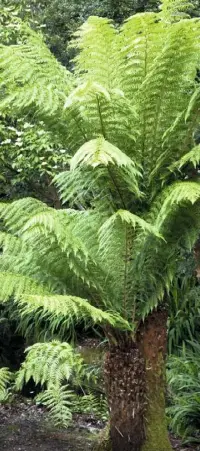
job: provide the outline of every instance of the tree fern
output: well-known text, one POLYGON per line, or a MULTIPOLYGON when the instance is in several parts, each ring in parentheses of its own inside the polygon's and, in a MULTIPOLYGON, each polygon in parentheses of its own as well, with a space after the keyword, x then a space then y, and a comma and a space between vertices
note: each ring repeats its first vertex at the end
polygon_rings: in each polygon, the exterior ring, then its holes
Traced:
MULTIPOLYGON (((70 201, 75 210, 54 211, 38 201, 25 200, 2 208, 2 217, 7 228, 31 247, 34 265, 34 277, 38 282, 48 284, 48 273, 51 279, 50 291, 72 295, 78 278, 83 290, 83 298, 88 299, 96 305, 107 306, 122 313, 121 301, 125 296, 129 300, 126 306, 131 317, 133 299, 137 299, 139 312, 144 307, 145 314, 162 299, 165 289, 170 283, 174 269, 166 270, 166 263, 172 258, 173 246, 169 244, 169 227, 174 228, 175 219, 192 210, 186 203, 195 204, 199 198, 199 182, 182 180, 184 174, 172 173, 173 165, 187 168, 182 161, 192 149, 192 159, 197 158, 198 147, 194 148, 192 127, 196 126, 188 116, 185 124, 186 111, 194 109, 195 99, 191 102, 195 87, 195 77, 199 56, 198 49, 199 21, 191 19, 168 21, 163 10, 168 7, 166 2, 158 16, 153 13, 135 15, 124 24, 120 34, 107 19, 92 17, 81 28, 72 44, 79 51, 75 60, 75 78, 79 85, 70 91, 71 78, 67 72, 59 84, 59 76, 65 70, 56 64, 42 43, 40 51, 56 73, 56 91, 64 94, 65 102, 59 97, 55 102, 62 111, 62 116, 66 121, 64 136, 66 144, 73 154, 69 171, 60 175, 56 180, 63 198, 70 201), (159 262, 160 268, 156 266, 148 276, 152 261, 159 262), (113 252, 101 253, 102 246, 113 252), (139 275, 147 274, 146 283, 139 275), (35 256, 40 247, 40 260, 35 256), (118 220, 125 220, 124 227, 118 220), (130 83, 134 73, 135 81, 130 83), (111 233, 115 225, 116 233, 111 233), (88 47, 91 53, 88 59, 88 47)), ((15 80, 19 78, 28 90, 31 82, 35 84, 34 71, 35 65, 40 64, 40 56, 34 43, 38 38, 32 33, 29 38, 16 47, 2 47, 2 77, 9 81, 9 71, 15 71, 15 80), (29 52, 33 68, 25 75, 29 52), (18 67, 13 66, 19 51, 22 56, 18 67), (31 38, 31 47, 27 42, 31 38)), ((50 110, 55 117, 57 113, 48 100, 51 110, 40 107, 39 91, 34 95, 38 110, 48 127, 50 110)), ((194 239, 198 216, 196 216, 195 225, 183 238, 189 243, 194 239)), ((15 101, 12 107, 9 95, 5 95, 6 105, 15 109, 15 101)), ((24 276, 29 275, 27 262, 21 270, 24 276)), ((38 78, 45 81, 45 66, 38 78)), ((9 90, 17 93, 13 81, 9 90)), ((19 102, 18 111, 24 112, 19 102)), ((76 287, 74 294, 80 296, 76 287)), ((43 83, 39 81, 39 89, 43 83)), ((175 9, 180 7, 174 4, 175 9)))
MULTIPOLYGON (((15 245, 2 244, 0 268, 7 279, 13 274, 8 292, 0 292, 0 298, 7 302, 11 295, 26 328, 32 321, 41 326, 45 322, 52 334, 64 336, 71 323, 82 320, 86 325, 99 323, 112 344, 124 339, 135 340, 142 321, 168 297, 176 274, 181 246, 191 249, 198 235, 200 223, 199 203, 200 195, 198 172, 191 174, 188 163, 198 165, 199 149, 195 142, 199 119, 199 94, 196 79, 196 69, 199 64, 200 19, 179 18, 186 7, 186 2, 165 0, 162 11, 158 14, 148 13, 135 15, 117 30, 108 19, 92 17, 78 31, 72 44, 77 52, 72 76, 55 61, 39 38, 32 33, 15 46, 1 46, 0 65, 2 85, 0 107, 11 114, 31 114, 42 118, 47 128, 54 126, 71 156, 68 168, 54 180, 67 207, 56 211, 34 199, 25 199, 0 207, 3 230, 23 242, 18 257, 15 245), (20 284, 15 283, 17 276, 21 278, 20 284), (12 246, 14 259, 10 259, 12 246), (45 76, 45 67, 49 72, 45 76)), ((48 388, 43 401, 51 406, 51 397, 48 388)), ((56 407, 54 387, 52 393, 52 408, 56 407)))

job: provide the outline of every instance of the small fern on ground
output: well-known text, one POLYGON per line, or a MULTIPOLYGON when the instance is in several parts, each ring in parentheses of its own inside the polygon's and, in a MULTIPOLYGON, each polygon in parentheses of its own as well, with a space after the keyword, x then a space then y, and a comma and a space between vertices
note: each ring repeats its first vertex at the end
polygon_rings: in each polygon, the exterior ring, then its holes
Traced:
POLYGON ((74 392, 69 389, 67 385, 63 386, 57 385, 50 385, 46 390, 39 394, 36 398, 36 403, 41 403, 46 406, 49 411, 49 417, 53 422, 57 426, 68 427, 72 420, 72 411, 75 397, 74 392))
POLYGON ((8 398, 9 400, 11 394, 9 386, 10 386, 11 382, 13 379, 13 375, 8 368, 4 367, 6 368, 0 368, 0 403, 8 401, 8 398))
POLYGON ((84 413, 92 411, 94 415, 106 418, 107 411, 105 397, 103 394, 99 396, 95 394, 94 383, 94 375, 89 366, 85 364, 80 354, 75 351, 73 347, 66 343, 56 341, 35 344, 26 350, 26 358, 15 378, 15 390, 21 390, 26 383, 33 378, 34 384, 42 386, 42 392, 35 397, 36 403, 41 403, 47 407, 50 417, 56 425, 65 427, 69 425, 72 419, 72 412, 79 412, 84 413), (90 391, 89 380, 93 380, 93 395, 90 391), (83 395, 77 396, 78 391, 83 395))
POLYGON ((76 396, 74 400, 74 403, 72 408, 73 412, 77 413, 81 413, 90 414, 105 421, 108 419, 108 405, 104 395, 97 396, 97 395, 91 393, 80 396, 76 396))

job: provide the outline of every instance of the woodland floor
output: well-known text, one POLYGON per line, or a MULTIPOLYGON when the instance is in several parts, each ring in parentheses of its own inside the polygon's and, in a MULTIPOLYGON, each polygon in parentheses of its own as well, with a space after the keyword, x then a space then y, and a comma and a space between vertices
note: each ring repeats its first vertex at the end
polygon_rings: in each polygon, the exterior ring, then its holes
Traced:
MULTIPOLYGON (((28 403, 22 401, 11 406, 5 405, 0 407, 0 450, 13 451, 86 451, 91 450, 95 437, 102 425, 100 422, 96 422, 91 416, 79 416, 75 418, 74 426, 66 430, 58 429, 51 426, 46 419, 46 414, 44 410, 28 403)), ((198 451, 194 448, 181 446, 181 442, 173 437, 172 439, 173 449, 177 451, 198 451)))

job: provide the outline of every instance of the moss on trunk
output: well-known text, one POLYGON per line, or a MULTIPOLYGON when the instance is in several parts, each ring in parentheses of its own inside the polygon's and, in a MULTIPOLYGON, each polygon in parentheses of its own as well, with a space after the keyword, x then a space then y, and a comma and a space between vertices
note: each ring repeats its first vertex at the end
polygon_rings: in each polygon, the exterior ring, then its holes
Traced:
POLYGON ((166 328, 167 318, 167 312, 164 310, 158 310, 151 314, 146 321, 139 332, 138 339, 140 348, 146 362, 146 385, 148 404, 145 416, 146 430, 146 439, 140 451, 173 451, 169 440, 165 410, 165 390, 166 386, 165 381, 165 362, 167 339, 167 332, 166 328))
MULTIPOLYGON (((164 364, 162 356, 160 358, 160 368, 157 367, 157 374, 153 374, 153 379, 150 373, 147 381, 148 387, 147 391, 149 400, 146 415, 146 439, 142 447, 142 451, 172 451, 172 448, 169 439, 168 435, 166 418, 165 413, 165 386, 163 376, 164 364)), ((148 371, 151 373, 151 370, 148 371)))

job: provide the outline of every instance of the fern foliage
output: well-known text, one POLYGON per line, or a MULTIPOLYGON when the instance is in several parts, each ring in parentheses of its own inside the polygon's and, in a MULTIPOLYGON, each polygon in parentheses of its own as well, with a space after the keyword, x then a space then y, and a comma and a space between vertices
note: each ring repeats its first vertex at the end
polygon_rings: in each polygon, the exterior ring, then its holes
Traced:
POLYGON ((70 390, 69 390, 67 386, 57 386, 51 385, 48 389, 38 395, 36 401, 39 403, 41 403, 48 408, 49 412, 49 417, 53 422, 55 426, 68 427, 72 420, 72 412, 71 412, 73 404, 74 397, 74 393, 70 390))
POLYGON ((43 389, 41 393, 36 397, 36 402, 45 405, 49 411, 50 419, 53 419, 55 425, 60 426, 67 427, 70 423, 72 419, 72 410, 73 400, 75 397, 75 393, 70 389, 66 383, 74 379, 78 379, 82 371, 83 362, 81 357, 73 349, 68 343, 62 343, 58 341, 51 341, 53 342, 37 343, 26 350, 27 355, 25 361, 22 365, 16 377, 15 384, 16 389, 19 390, 32 378, 37 386, 39 383, 43 389))
POLYGON ((199 208, 200 190, 198 169, 199 159, 199 146, 195 141, 199 120, 199 87, 195 77, 199 61, 200 20, 187 17, 187 1, 164 0, 160 13, 141 13, 129 18, 118 30, 108 18, 90 17, 75 35, 71 43, 76 52, 71 74, 54 59, 41 38, 25 26, 21 33, 21 41, 14 45, 0 46, 1 110, 14 115, 30 115, 37 119, 41 117, 48 129, 55 130, 55 136, 59 134, 70 156, 69 167, 54 180, 64 204, 62 210, 55 210, 35 199, 25 199, 0 206, 0 214, 5 234, 1 237, 0 276, 3 281, 0 296, 6 303, 12 295, 19 314, 27 328, 32 317, 40 326, 45 318, 51 330, 62 335, 72 322, 81 321, 87 324, 98 322, 104 328, 132 331, 138 322, 153 310, 170 290, 176 273, 180 246, 191 248, 198 234, 200 222, 199 208))
MULTIPOLYGON (((84 362, 81 356, 70 344, 56 340, 49 342, 37 343, 27 348, 25 360, 17 374, 15 380, 15 390, 21 390, 26 383, 32 378, 37 387, 39 383, 41 387, 41 393, 35 397, 36 403, 42 404, 47 407, 49 413, 49 417, 54 423, 57 426, 67 427, 71 422, 73 412, 78 412, 85 413, 92 410, 95 415, 106 418, 107 412, 107 405, 103 395, 99 397, 89 392, 87 386, 83 392, 83 386, 89 379, 93 378, 91 370, 84 362), (77 394, 78 387, 83 394, 82 396, 77 394)), ((10 373, 3 369, 2 376, 2 389, 9 379, 10 373)))
POLYGON ((28 382, 32 376, 35 384, 41 383, 42 385, 47 384, 47 386, 51 385, 60 385, 64 381, 70 379, 74 373, 74 368, 78 372, 81 366, 82 360, 79 355, 75 353, 72 347, 67 343, 62 343, 58 341, 52 341, 54 342, 37 343, 26 350, 27 357, 18 374, 16 381, 16 386, 18 389, 22 388, 24 382, 28 382))
POLYGON ((13 375, 8 368, 0 368, 0 402, 4 402, 7 401, 10 395, 9 388, 9 386, 13 378, 13 375))

